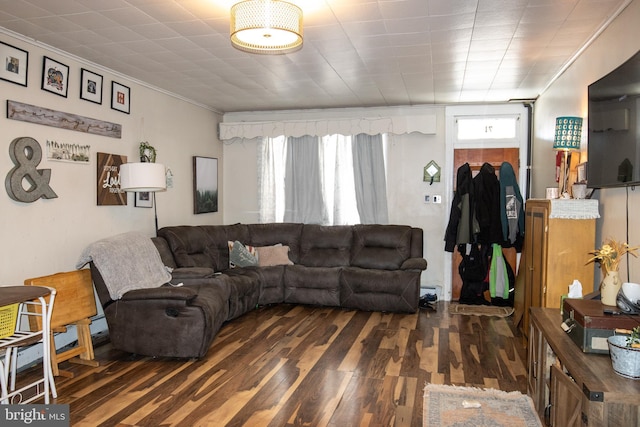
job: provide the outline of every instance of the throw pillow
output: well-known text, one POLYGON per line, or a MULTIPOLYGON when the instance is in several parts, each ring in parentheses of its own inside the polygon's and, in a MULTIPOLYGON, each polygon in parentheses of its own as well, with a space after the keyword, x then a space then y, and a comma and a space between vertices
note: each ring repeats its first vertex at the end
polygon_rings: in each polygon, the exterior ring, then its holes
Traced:
POLYGON ((294 263, 289 259, 288 254, 289 250, 290 250, 289 246, 278 244, 273 246, 257 247, 259 266, 291 265, 294 263))
POLYGON ((254 266, 258 266, 258 259, 255 247, 247 245, 243 245, 240 241, 228 241, 229 253, 229 258, 230 268, 254 266))

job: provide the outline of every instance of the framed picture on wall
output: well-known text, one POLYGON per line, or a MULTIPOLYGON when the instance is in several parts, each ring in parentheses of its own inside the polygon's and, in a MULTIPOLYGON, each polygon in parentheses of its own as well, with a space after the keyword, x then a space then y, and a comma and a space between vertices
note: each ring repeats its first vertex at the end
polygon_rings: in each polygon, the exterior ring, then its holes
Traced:
POLYGON ((80 98, 92 102, 99 104, 102 104, 103 76, 83 68, 81 70, 81 77, 80 98))
POLYGON ((153 207, 153 197, 151 192, 136 192, 135 195, 135 199, 134 206, 136 207, 145 208, 149 208, 153 207))
POLYGON ((112 89, 111 108, 128 114, 130 113, 130 88, 126 86, 116 82, 112 81, 112 89))
POLYGON ((42 89, 63 97, 67 97, 69 77, 69 67, 66 65, 52 59, 48 57, 44 56, 43 63, 42 89))
POLYGON ((215 158, 201 157, 193 156, 193 163, 194 201, 194 213, 197 214, 214 212, 218 212, 218 160, 215 158))
POLYGON ((0 66, 0 79, 27 87, 28 56, 28 52, 0 41, 0 59, 2 62, 0 66))

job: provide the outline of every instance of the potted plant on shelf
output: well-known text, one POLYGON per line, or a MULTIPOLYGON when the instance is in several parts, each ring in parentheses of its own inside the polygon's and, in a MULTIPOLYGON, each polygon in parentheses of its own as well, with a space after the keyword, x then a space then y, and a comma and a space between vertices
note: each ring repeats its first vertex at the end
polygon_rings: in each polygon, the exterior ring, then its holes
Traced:
POLYGON ((620 333, 624 335, 613 335, 608 338, 609 347, 613 368, 616 373, 624 377, 634 379, 640 379, 640 326, 639 326, 630 331, 617 329, 615 334, 620 333))
POLYGON ((622 257, 628 253, 637 258, 637 251, 639 247, 631 247, 625 242, 619 242, 613 239, 608 239, 602 247, 593 251, 588 252, 594 256, 586 262, 598 262, 603 270, 604 276, 600 286, 601 298, 601 302, 605 305, 616 306, 616 298, 622 284, 619 274, 619 264, 622 257))
POLYGON ((155 163, 156 159, 156 149, 152 146, 146 141, 144 141, 139 143, 139 153, 141 162, 148 162, 155 163))

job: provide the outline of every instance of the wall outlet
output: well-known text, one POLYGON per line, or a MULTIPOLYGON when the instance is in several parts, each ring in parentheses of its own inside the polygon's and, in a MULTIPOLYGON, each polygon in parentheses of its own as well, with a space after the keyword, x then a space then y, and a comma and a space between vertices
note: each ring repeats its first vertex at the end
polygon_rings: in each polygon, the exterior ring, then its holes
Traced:
POLYGON ((433 203, 438 203, 436 204, 442 203, 442 199, 441 195, 433 195, 432 198, 433 203))

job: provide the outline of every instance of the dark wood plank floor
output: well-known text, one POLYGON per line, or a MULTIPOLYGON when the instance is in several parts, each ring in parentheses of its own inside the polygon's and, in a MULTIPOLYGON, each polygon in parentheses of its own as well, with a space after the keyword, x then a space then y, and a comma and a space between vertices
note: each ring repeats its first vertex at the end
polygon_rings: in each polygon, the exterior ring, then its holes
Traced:
POLYGON ((520 336, 508 318, 449 315, 447 303, 439 302, 437 313, 430 310, 408 315, 286 305, 259 308, 223 326, 206 357, 200 360, 157 359, 126 354, 111 348, 109 344, 98 346, 94 352, 101 365, 95 368, 64 362, 61 367, 76 373, 73 379, 57 377, 58 403, 70 404, 72 426, 305 426, 421 426, 423 386, 429 382, 526 392, 525 350, 520 336))

